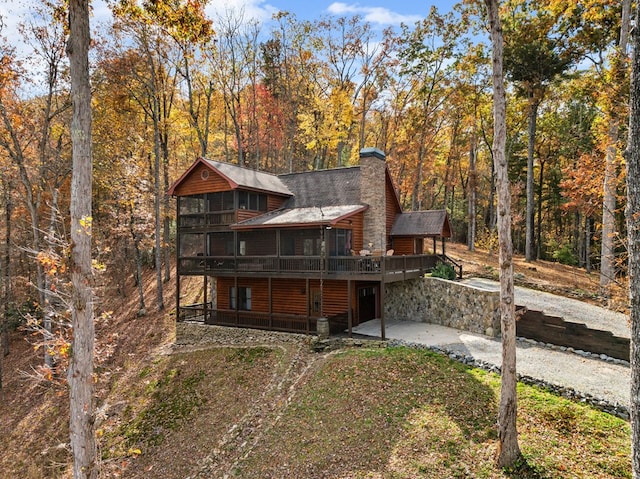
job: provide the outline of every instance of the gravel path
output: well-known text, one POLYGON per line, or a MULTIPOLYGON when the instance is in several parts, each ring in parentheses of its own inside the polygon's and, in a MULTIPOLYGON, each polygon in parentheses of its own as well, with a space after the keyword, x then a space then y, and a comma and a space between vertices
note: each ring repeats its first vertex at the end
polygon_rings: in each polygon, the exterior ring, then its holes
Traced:
MULTIPOLYGON (((630 370, 627 365, 610 362, 572 352, 558 350, 520 340, 517 344, 517 370, 519 374, 553 385, 573 390, 613 404, 629 407, 630 379, 630 370)), ((500 340, 481 335, 439 325, 412 321, 394 321, 385 321, 387 338, 408 345, 420 345, 431 348, 441 348, 446 351, 456 352, 463 356, 500 367, 502 360, 502 348, 500 340)), ((355 333, 367 336, 378 336, 380 332, 380 320, 372 320, 354 328, 355 333)))
MULTIPOLYGON (((529 310, 541 311, 551 316, 559 316, 568 321, 586 324, 591 329, 607 330, 620 337, 630 338, 630 332, 629 321, 626 315, 574 299, 536 290, 520 287, 515 287, 515 301, 517 306, 526 306, 529 310)), ((499 282, 482 278, 469 278, 462 282, 486 290, 499 290, 499 282)))

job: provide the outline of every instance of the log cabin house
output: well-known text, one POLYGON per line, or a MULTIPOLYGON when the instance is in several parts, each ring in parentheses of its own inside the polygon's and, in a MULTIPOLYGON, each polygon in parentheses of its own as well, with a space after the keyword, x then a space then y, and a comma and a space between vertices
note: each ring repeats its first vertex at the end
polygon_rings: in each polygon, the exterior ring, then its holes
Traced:
POLYGON ((353 326, 375 318, 381 318, 381 337, 385 337, 384 322, 385 284, 421 277, 441 261, 452 261, 445 255, 445 238, 451 237, 451 226, 445 210, 403 212, 382 151, 374 148, 361 149, 359 166, 276 175, 199 157, 170 188, 168 194, 177 197, 177 321, 198 320, 210 324, 296 332, 316 333, 317 318, 328 318, 331 331, 350 331, 353 326), (204 297, 198 304, 182 304, 180 282, 186 276, 202 277, 204 297), (425 249, 428 237, 433 240, 432 252, 425 254, 425 249), (442 244, 441 253, 436 252, 438 238, 442 244))

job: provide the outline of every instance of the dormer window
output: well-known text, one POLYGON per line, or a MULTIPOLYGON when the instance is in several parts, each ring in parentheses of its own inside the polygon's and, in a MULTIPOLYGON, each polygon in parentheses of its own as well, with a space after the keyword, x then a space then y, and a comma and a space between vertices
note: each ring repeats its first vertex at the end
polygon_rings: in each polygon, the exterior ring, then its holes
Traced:
POLYGON ((267 210, 267 197, 265 194, 261 194, 253 192, 245 191, 238 191, 238 208, 241 209, 266 212, 267 210))

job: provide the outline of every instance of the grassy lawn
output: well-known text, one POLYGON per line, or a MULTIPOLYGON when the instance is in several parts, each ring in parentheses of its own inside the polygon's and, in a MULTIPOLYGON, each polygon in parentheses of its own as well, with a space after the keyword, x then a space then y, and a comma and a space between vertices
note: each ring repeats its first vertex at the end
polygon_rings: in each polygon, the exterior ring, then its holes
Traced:
POLYGON ((347 350, 317 360, 286 398, 269 385, 286 369, 291 353, 285 350, 261 348, 238 349, 226 348, 167 356, 140 373, 139 382, 128 390, 127 404, 102 440, 105 464, 117 464, 124 477, 208 477, 275 478, 617 478, 630 477, 629 425, 620 419, 529 386, 519 385, 519 435, 525 459, 514 471, 503 471, 494 466, 499 376, 471 369, 429 352, 403 348, 347 350), (236 424, 243 432, 237 443, 228 439, 236 424), (259 401, 270 402, 270 407, 261 409, 259 401))

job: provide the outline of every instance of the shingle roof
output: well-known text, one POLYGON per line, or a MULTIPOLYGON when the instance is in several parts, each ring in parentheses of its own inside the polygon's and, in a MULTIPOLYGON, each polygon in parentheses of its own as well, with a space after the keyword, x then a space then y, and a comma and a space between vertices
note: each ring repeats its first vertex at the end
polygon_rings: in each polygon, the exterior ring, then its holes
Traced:
POLYGON ((290 191, 295 191, 295 197, 290 198, 284 206, 285 208, 318 207, 361 204, 360 193, 360 166, 352 167, 318 170, 300 173, 284 174, 278 176, 290 191))
POLYGON ((326 206, 321 207, 307 207, 276 210, 235 224, 231 227, 235 229, 263 227, 300 225, 305 224, 333 224, 342 219, 367 208, 365 206, 358 204, 354 205, 326 206))
POLYGON ((231 164, 208 159, 203 159, 204 162, 214 168, 228 180, 240 187, 292 196, 292 193, 281 180, 278 176, 271 174, 231 164))
POLYGON ((397 216, 391 231, 391 236, 432 236, 451 237, 451 227, 446 210, 431 210, 427 211, 420 211, 403 213, 397 216))

